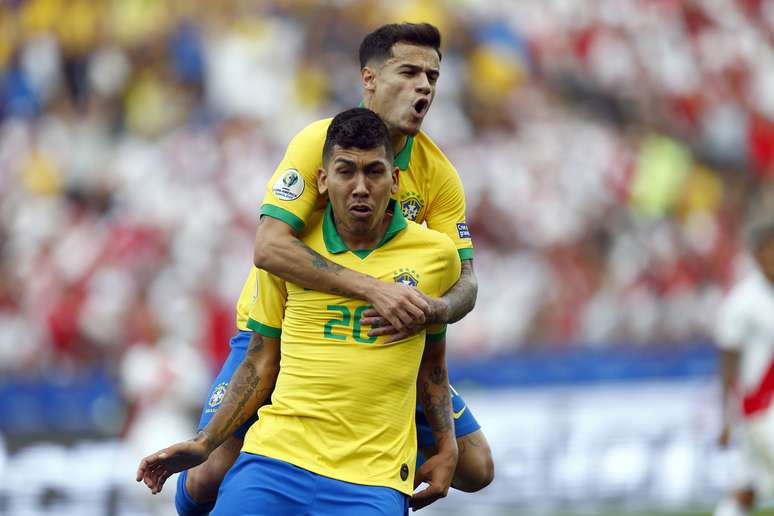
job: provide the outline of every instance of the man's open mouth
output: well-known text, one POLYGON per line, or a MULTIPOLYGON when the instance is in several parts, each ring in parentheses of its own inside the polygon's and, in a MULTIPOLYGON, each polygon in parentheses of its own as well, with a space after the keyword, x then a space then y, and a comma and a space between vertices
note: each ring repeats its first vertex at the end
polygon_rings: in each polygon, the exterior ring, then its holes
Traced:
POLYGON ((427 109, 429 106, 429 100, 423 98, 416 101, 413 105, 414 114, 419 117, 423 117, 426 113, 427 109))
POLYGON ((364 205, 355 205, 350 207, 349 211, 353 213, 357 217, 365 217, 369 215, 372 211, 371 207, 364 205))

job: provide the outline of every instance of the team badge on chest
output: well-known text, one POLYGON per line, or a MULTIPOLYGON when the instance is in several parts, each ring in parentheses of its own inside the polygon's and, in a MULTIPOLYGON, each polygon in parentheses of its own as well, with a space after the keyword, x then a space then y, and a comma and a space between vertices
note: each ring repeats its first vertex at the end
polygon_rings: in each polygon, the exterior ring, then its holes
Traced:
POLYGON ((423 203, 419 195, 415 192, 407 192, 402 194, 400 203, 404 217, 409 220, 414 221, 418 219, 423 207, 423 203))
POLYGON ((403 268, 393 273, 394 281, 408 286, 415 287, 419 284, 419 275, 414 269, 403 268))

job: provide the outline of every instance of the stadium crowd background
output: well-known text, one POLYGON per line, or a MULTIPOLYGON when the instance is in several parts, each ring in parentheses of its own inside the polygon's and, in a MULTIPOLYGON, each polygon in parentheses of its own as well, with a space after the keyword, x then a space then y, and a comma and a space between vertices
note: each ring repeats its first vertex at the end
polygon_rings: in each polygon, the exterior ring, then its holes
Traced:
POLYGON ((521 347, 672 343, 705 335, 721 295, 733 277, 739 245, 739 220, 751 185, 774 174, 774 54, 769 46, 774 13, 771 2, 688 2, 640 0, 585 2, 399 2, 386 9, 382 2, 226 2, 213 6, 200 2, 27 0, 3 3, 0 9, 0 230, 1 370, 37 369, 116 359, 130 348, 177 339, 200 351, 212 367, 220 360, 233 326, 233 303, 249 264, 256 215, 265 184, 292 133, 310 121, 358 103, 358 71, 354 51, 363 32, 384 20, 426 19, 438 24, 446 38, 439 94, 425 128, 450 156, 465 184, 481 291, 476 310, 449 333, 454 352, 466 354, 516 350, 521 347))
MULTIPOLYGON (((448 333, 452 357, 467 358, 534 350, 678 348, 709 337, 720 298, 745 266, 742 223, 753 193, 764 191, 774 169, 774 0, 493 0, 307 1, 9 0, 0 3, 0 377, 68 381, 94 369, 107 371, 107 384, 117 383, 124 406, 97 406, 102 434, 143 434, 145 449, 167 445, 169 435, 190 435, 193 411, 223 358, 234 327, 234 303, 251 261, 256 218, 265 185, 291 136, 306 124, 357 104, 360 99, 356 49, 364 33, 383 22, 423 20, 439 26, 444 38, 441 78, 435 103, 423 127, 455 163, 465 186, 480 289, 476 309, 448 333), (147 443, 156 428, 159 442, 147 443)), ((5 411, 24 414, 18 381, 2 403, 5 411)))

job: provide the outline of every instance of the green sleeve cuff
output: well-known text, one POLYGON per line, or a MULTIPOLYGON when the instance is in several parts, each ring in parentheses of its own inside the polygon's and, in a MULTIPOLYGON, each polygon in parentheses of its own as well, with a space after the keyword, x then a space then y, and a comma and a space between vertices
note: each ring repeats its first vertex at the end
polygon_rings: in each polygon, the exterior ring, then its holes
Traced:
POLYGON ((251 330, 263 336, 271 338, 279 339, 281 336, 281 329, 268 326, 258 322, 251 318, 247 321, 247 327, 251 330))
POLYGON ((283 221, 292 227, 297 234, 303 229, 305 225, 304 221, 289 211, 274 205, 268 204, 263 204, 260 210, 260 216, 268 216, 283 221))
POLYGON ((445 325, 443 329, 440 333, 436 333, 432 334, 428 333, 426 336, 426 342, 429 343, 437 342, 442 340, 445 339, 446 335, 446 327, 445 325))
POLYGON ((458 249, 458 253, 461 261, 467 260, 471 260, 475 257, 474 256, 473 248, 465 248, 461 249, 458 249))

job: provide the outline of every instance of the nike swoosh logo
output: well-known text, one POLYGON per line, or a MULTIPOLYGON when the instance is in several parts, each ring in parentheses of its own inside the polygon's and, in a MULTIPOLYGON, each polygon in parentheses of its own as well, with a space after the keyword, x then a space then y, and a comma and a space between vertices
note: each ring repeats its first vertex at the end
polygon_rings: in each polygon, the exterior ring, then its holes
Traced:
POLYGON ((460 418, 463 414, 465 411, 467 407, 465 405, 461 410, 457 412, 453 412, 453 417, 455 420, 460 418))

